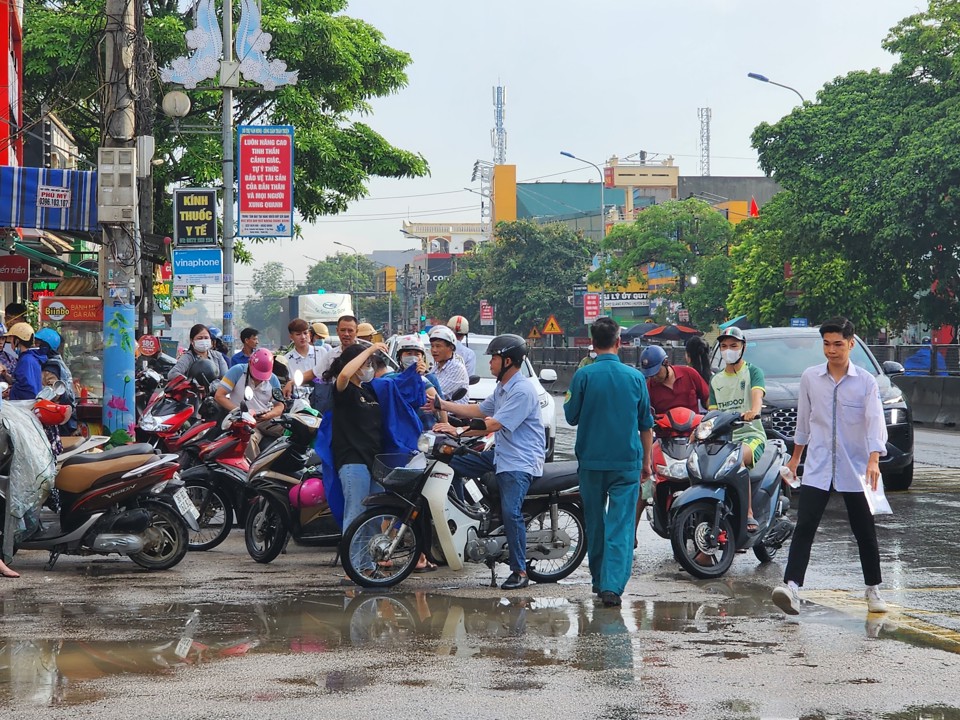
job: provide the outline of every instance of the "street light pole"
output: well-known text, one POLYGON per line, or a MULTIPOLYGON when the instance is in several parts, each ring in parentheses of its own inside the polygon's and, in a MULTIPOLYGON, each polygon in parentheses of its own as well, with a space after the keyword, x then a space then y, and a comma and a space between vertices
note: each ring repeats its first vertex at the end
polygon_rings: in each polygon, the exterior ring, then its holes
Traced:
POLYGON ((427 238, 413 234, 401 227, 400 232, 406 237, 420 240, 422 250, 424 254, 424 267, 420 273, 420 289, 418 294, 417 315, 417 324, 418 330, 422 329, 420 325, 420 317, 423 316, 423 304, 425 301, 430 279, 429 268, 429 251, 430 253, 429 241, 427 238))
POLYGON ((755 80, 773 85, 792 91, 800 98, 802 104, 805 104, 805 100, 799 91, 790 86, 778 83, 759 73, 749 72, 747 77, 755 80))
MULTIPOLYGON (((604 190, 605 180, 603 170, 596 164, 588 160, 578 157, 571 153, 566 151, 560 151, 561 155, 593 166, 598 172, 600 176, 600 234, 601 246, 605 236, 605 194, 604 190)), ((606 269, 605 266, 601 284, 600 307, 602 316, 606 314, 605 308, 606 282, 606 269)))
POLYGON ((338 246, 345 247, 353 251, 355 256, 355 276, 351 284, 351 292, 357 292, 356 287, 359 277, 359 258, 360 256, 356 249, 350 245, 337 241, 333 241, 333 244, 338 246))

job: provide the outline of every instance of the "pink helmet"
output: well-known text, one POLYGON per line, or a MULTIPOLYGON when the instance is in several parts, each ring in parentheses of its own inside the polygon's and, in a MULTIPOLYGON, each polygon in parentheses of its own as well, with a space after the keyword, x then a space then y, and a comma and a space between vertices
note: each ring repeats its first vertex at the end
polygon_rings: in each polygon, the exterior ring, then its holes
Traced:
POLYGON ((267 380, 271 377, 273 368, 273 353, 265 347, 257 350, 252 354, 248 363, 251 376, 256 380, 261 382, 267 380))
POLYGON ((319 505, 326 501, 325 489, 321 478, 315 477, 308 477, 298 484, 291 487, 289 491, 289 498, 291 506, 295 508, 311 507, 319 505))

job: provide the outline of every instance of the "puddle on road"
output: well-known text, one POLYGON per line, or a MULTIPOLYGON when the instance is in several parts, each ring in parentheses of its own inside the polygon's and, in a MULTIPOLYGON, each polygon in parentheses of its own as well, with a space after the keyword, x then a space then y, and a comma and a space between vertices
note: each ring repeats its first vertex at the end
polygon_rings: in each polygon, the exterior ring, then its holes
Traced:
MULTIPOLYGON (((1 615, 13 627, 28 619, 57 639, 0 638, 0 704, 13 701, 39 705, 76 705, 101 698, 84 683, 120 674, 163 675, 182 668, 254 654, 325 653, 348 647, 369 647, 445 656, 496 658, 512 668, 492 690, 530 689, 516 674, 538 666, 562 665, 581 670, 598 671, 597 681, 615 686, 634 682, 635 631, 676 632, 680 643, 703 646, 703 656, 734 662, 777 648, 775 643, 753 641, 723 632, 746 617, 767 617, 773 614, 764 593, 748 585, 737 597, 720 597, 704 602, 663 602, 626 599, 623 608, 608 608, 556 598, 466 598, 420 592, 381 594, 356 591, 302 594, 259 604, 150 605, 115 607, 33 602, 12 598, 0 602, 1 615)), ((376 677, 330 672, 323 678, 302 679, 331 693, 350 693, 376 684, 376 677)), ((805 614, 804 621, 838 625, 864 633, 864 621, 827 608, 818 608, 805 614)), ((926 644, 880 627, 878 636, 926 644)), ((958 715, 929 715, 937 720, 960 720, 958 715)))

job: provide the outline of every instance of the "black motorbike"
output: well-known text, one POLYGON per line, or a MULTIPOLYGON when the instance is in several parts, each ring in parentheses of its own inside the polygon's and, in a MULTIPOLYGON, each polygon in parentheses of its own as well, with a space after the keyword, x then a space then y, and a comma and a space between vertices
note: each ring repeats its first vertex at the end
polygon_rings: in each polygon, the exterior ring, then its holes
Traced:
POLYGON ((790 503, 783 491, 785 481, 779 472, 786 455, 785 445, 780 440, 768 440, 763 455, 750 470, 742 466, 743 444, 733 440, 733 432, 745 423, 739 413, 710 411, 694 432, 695 445, 686 463, 691 486, 676 497, 670 508, 670 536, 675 557, 684 569, 696 577, 706 579, 719 577, 729 569, 738 550, 751 548, 760 562, 769 562, 792 535, 794 524, 787 516, 790 503), (754 517, 759 526, 753 533, 747 530, 748 482, 751 488, 754 517))

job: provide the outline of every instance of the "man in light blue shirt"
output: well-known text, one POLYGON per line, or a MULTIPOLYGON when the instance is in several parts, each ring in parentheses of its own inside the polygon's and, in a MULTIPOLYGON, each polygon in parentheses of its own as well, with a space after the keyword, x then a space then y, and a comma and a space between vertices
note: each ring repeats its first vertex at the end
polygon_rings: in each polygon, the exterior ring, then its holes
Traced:
MULTIPOLYGON (((526 341, 518 335, 506 334, 495 337, 488 346, 486 354, 490 355, 490 371, 499 381, 492 395, 478 404, 461 405, 445 400, 438 401, 440 409, 455 413, 461 417, 485 419, 486 432, 496 432, 494 463, 500 493, 502 517, 509 548, 511 574, 500 588, 509 590, 526 587, 529 583, 526 571, 526 530, 521 509, 528 489, 533 479, 543 474, 545 433, 536 390, 520 371, 526 352, 526 341)), ((455 428, 445 423, 437 423, 434 430, 455 433, 455 428)))
POLYGON ((876 380, 872 374, 849 361, 855 342, 853 324, 845 318, 833 318, 819 327, 827 363, 806 369, 801 377, 793 454, 786 466, 795 474, 805 449, 806 453, 797 513, 797 521, 784 575, 785 586, 774 589, 772 599, 786 614, 799 614, 799 589, 803 584, 814 537, 832 491, 837 490, 844 499, 851 527, 858 544, 861 565, 866 588, 865 597, 869 612, 886 612, 886 605, 880 596, 878 587, 882 580, 875 522, 865 495, 865 485, 875 491, 880 478, 879 457, 886 454, 887 433, 881 398, 876 380))

